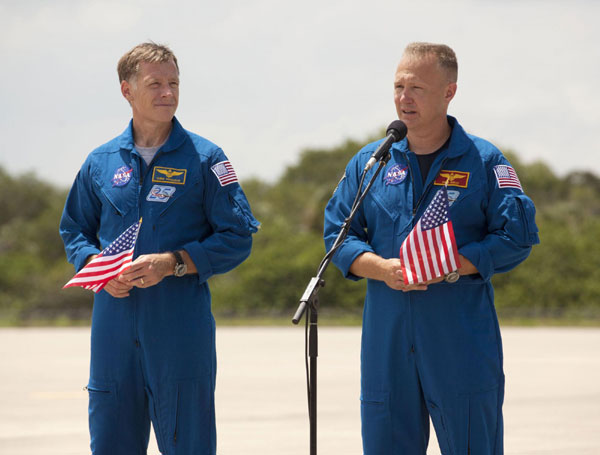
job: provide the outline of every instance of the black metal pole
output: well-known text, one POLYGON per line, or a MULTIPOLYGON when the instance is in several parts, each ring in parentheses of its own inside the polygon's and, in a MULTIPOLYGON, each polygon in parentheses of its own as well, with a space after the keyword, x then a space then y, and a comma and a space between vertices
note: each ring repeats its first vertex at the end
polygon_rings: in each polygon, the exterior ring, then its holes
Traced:
POLYGON ((299 305, 291 322, 297 325, 306 310, 309 324, 308 337, 308 353, 309 360, 308 367, 309 371, 308 378, 308 393, 310 432, 310 455, 317 455, 317 368, 318 346, 318 310, 319 304, 317 295, 319 288, 324 287, 325 282, 322 278, 334 254, 344 241, 350 228, 352 220, 378 175, 390 159, 389 153, 379 162, 379 166, 370 181, 365 190, 361 193, 365 172, 363 174, 351 212, 345 221, 332 247, 321 262, 317 275, 311 279, 300 300, 299 305))
POLYGON ((311 303, 309 310, 310 315, 309 318, 309 342, 310 378, 309 383, 310 395, 310 455, 317 455, 317 368, 318 346, 318 297, 315 297, 311 303))

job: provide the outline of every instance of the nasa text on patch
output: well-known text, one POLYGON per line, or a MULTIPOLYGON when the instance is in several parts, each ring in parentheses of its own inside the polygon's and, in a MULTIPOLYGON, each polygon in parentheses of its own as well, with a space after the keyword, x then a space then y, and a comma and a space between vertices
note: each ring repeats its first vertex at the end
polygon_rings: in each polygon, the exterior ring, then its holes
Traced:
POLYGON ((113 178, 111 179, 113 186, 119 187, 124 186, 131 180, 132 173, 133 169, 128 166, 123 166, 115 170, 113 178))
POLYGON ((225 186, 234 183, 238 181, 237 177, 232 165, 229 161, 222 161, 212 166, 211 169, 212 171, 218 179, 221 186, 225 186))
POLYGON ((444 186, 453 186, 463 188, 467 188, 470 174, 469 172, 460 171, 452 170, 441 170, 435 180, 433 185, 444 186))
POLYGON ((166 183, 180 185, 184 185, 186 180, 186 176, 187 170, 156 166, 153 171, 152 176, 152 182, 157 183, 166 183))
POLYGON ((386 185, 395 185, 400 183, 405 180, 408 173, 408 166, 405 165, 403 166, 399 164, 396 164, 390 168, 387 172, 384 178, 386 185))
POLYGON ((167 202, 177 189, 171 186, 158 185, 154 185, 151 189, 146 198, 147 201, 154 202, 161 202, 163 203, 167 202))

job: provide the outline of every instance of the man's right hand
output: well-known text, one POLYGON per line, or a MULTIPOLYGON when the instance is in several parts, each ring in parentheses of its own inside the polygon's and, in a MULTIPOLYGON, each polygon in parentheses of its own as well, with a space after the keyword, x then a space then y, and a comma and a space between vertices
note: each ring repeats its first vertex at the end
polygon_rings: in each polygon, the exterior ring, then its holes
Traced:
POLYGON ((402 266, 399 258, 395 258, 385 259, 373 253, 367 252, 357 257, 350 267, 350 272, 355 275, 367 278, 374 279, 385 282, 387 286, 395 290, 399 290, 405 292, 416 290, 427 290, 427 284, 421 284, 405 285, 403 279, 402 266))
POLYGON ((134 286, 128 283, 129 282, 119 280, 119 277, 117 277, 107 283, 103 289, 109 293, 112 296, 116 298, 123 298, 129 296, 129 292, 134 286))
MULTIPOLYGON (((116 298, 123 298, 129 296, 129 291, 134 287, 125 280, 119 280, 119 277, 117 277, 107 283, 103 289, 107 291, 110 295, 116 298)), ((92 260, 96 258, 99 255, 95 254, 87 257, 85 264, 86 265, 92 260)))

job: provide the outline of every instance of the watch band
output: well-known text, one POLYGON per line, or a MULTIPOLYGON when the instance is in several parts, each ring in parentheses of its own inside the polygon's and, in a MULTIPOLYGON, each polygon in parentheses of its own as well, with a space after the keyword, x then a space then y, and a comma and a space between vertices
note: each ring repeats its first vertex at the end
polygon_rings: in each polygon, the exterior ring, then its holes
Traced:
POLYGON ((184 264, 184 261, 181 254, 180 255, 179 251, 172 251, 172 253, 174 256, 176 260, 176 267, 179 265, 184 264))
POLYGON ((187 272, 187 265, 186 265, 180 252, 176 251, 172 252, 176 260, 176 264, 173 271, 173 275, 176 277, 183 277, 187 272))

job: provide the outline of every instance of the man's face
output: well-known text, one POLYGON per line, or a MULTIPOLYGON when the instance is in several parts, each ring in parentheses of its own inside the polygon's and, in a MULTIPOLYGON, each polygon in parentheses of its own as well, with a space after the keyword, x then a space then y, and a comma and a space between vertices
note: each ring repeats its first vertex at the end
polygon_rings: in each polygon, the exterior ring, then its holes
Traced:
POLYGON ((122 81, 121 88, 123 95, 131 104, 134 118, 146 122, 162 123, 171 122, 178 105, 179 89, 178 69, 172 60, 164 63, 153 63, 141 62, 137 76, 133 76, 132 81, 122 81))
POLYGON ((447 108, 456 91, 456 83, 449 82, 447 74, 439 66, 434 56, 416 57, 404 54, 397 68, 394 81, 394 99, 398 116, 407 126, 409 131, 417 132, 427 128, 446 118, 447 108))

